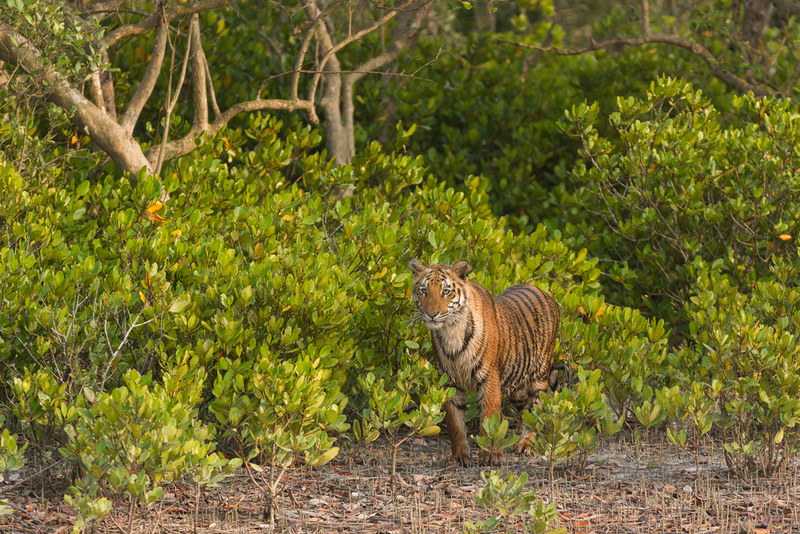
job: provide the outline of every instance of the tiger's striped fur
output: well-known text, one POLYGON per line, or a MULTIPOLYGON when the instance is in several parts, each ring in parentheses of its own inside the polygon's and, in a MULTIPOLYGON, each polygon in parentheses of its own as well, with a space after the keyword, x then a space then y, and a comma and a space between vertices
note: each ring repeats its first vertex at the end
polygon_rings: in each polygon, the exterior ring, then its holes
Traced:
MULTIPOLYGON (((446 422, 451 442, 452 459, 460 463, 469 463, 470 453, 465 424, 466 392, 477 390, 482 420, 500 411, 501 392, 505 391, 517 410, 527 409, 547 387, 552 365, 553 348, 558 335, 560 316, 558 306, 551 296, 532 285, 514 285, 494 299, 485 288, 467 279, 471 266, 463 260, 451 265, 438 264, 425 266, 415 258, 408 263, 413 275, 412 297, 420 319, 429 327, 440 371, 448 374, 448 384, 456 389, 456 395, 445 404, 446 422)), ((493 457, 481 450, 481 461, 493 461, 499 459, 500 452, 493 457)))

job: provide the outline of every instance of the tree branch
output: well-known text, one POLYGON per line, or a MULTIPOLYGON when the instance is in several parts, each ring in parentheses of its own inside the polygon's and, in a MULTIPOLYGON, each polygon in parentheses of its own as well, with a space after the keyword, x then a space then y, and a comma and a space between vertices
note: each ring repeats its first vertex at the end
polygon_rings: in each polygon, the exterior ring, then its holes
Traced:
POLYGON ((157 25, 151 59, 147 69, 121 120, 122 127, 128 132, 132 132, 144 107, 149 99, 154 89, 161 71, 166 50, 168 33, 168 24, 165 20, 157 25))
POLYGON ((310 27, 303 40, 300 51, 296 60, 291 83, 291 90, 290 94, 292 99, 298 99, 299 78, 308 48, 312 39, 316 33, 317 26, 324 22, 325 19, 348 0, 339 0, 321 12, 314 6, 312 9, 313 2, 309 2, 305 7, 309 18, 312 18, 310 27))
POLYGON ((642 26, 641 35, 645 37, 650 36, 652 33, 650 23, 650 17, 649 4, 648 0, 641 0, 642 10, 642 20, 641 22, 642 26))
POLYGON ((554 52, 558 55, 571 56, 618 46, 638 47, 648 44, 666 44, 688 50, 706 62, 714 76, 730 87, 740 92, 745 93, 751 91, 757 96, 772 96, 783 97, 785 93, 753 84, 737 76, 721 67, 715 56, 707 49, 701 45, 691 40, 678 35, 661 33, 656 33, 645 36, 641 36, 635 39, 620 37, 597 42, 592 41, 590 45, 581 49, 567 50, 554 46, 548 46, 542 47, 519 42, 497 39, 497 41, 512 45, 544 52, 554 52))
POLYGON ((161 19, 168 23, 177 18, 202 12, 218 8, 229 4, 232 0, 199 0, 189 5, 172 7, 163 10, 163 14, 158 11, 147 18, 137 23, 121 27, 115 30, 107 36, 103 38, 103 42, 108 48, 121 39, 145 33, 158 25, 161 19))
MULTIPOLYGON (((175 91, 174 97, 170 100, 172 83, 171 68, 170 71, 170 78, 168 86, 167 106, 161 144, 158 147, 158 156, 155 162, 154 167, 156 174, 160 173, 164 158, 164 154, 170 129, 171 115, 176 105, 185 80, 185 76, 191 53, 191 40, 195 29, 194 24, 190 24, 189 34, 187 40, 186 54, 182 63, 181 71, 175 91)), ((174 66, 175 47, 173 44, 172 51, 172 63, 174 66)), ((193 18, 198 15, 193 15, 193 18)))
POLYGON ((196 14, 191 17, 189 43, 191 56, 192 68, 193 103, 194 111, 193 123, 189 135, 195 135, 200 132, 205 131, 208 127, 208 105, 207 88, 205 76, 205 57, 201 41, 199 22, 199 16, 196 14))
POLYGON ((99 68, 93 68, 92 71, 90 81, 90 93, 94 104, 105 113, 105 100, 103 96, 101 77, 101 74, 99 68))
MULTIPOLYGON (((345 39, 335 45, 331 46, 326 52, 319 64, 317 73, 312 80, 310 94, 308 100, 314 101, 317 86, 322 73, 325 69, 326 64, 334 55, 337 52, 352 42, 359 39, 365 35, 386 24, 400 12, 412 4, 415 0, 407 0, 402 6, 392 10, 370 26, 350 35, 345 39)), ((339 70, 338 67, 333 70, 339 70)))
POLYGON ((84 97, 81 92, 70 86, 69 82, 52 66, 42 62, 41 52, 24 37, 4 23, 0 22, 0 60, 5 61, 14 66, 20 66, 30 75, 32 80, 41 85, 47 99, 71 114, 70 120, 82 131, 90 136, 115 162, 122 171, 131 173, 135 176, 142 167, 152 170, 150 163, 144 156, 139 145, 133 137, 103 111, 84 97))
MULTIPOLYGON (((318 119, 315 112, 315 108, 312 102, 303 100, 257 99, 243 102, 234 105, 224 112, 210 125, 206 131, 209 136, 214 136, 232 119, 238 114, 264 110, 277 110, 288 111, 305 110, 318 124, 318 119)), ((179 140, 167 143, 164 147, 163 162, 186 154, 197 148, 196 137, 187 136, 179 140)), ((157 155, 160 147, 152 146, 144 155, 152 162, 157 155)))
POLYGON ((427 13, 429 2, 415 8, 411 11, 405 11, 398 15, 394 38, 389 50, 362 63, 354 71, 343 76, 342 93, 344 124, 348 137, 348 148, 351 154, 355 154, 354 121, 354 85, 368 73, 377 71, 397 59, 405 48, 413 44, 419 36, 423 27, 420 23, 427 13))
MULTIPOLYGON (((117 121, 117 112, 115 98, 114 78, 109 69, 107 69, 100 73, 101 88, 105 104, 105 110, 108 116, 117 121)), ((107 65, 110 63, 107 49, 103 49, 102 54, 102 62, 107 65)))
POLYGON ((325 112, 326 120, 327 144, 330 156, 336 159, 339 164, 343 165, 349 162, 351 155, 347 147, 347 134, 342 119, 340 104, 342 80, 339 75, 323 72, 328 70, 328 62, 330 62, 330 70, 340 71, 340 64, 334 52, 335 45, 315 0, 310 0, 304 4, 307 18, 313 21, 322 21, 322 23, 316 24, 314 32, 324 57, 317 66, 319 72, 314 75, 308 100, 314 103, 316 84, 321 76, 325 76, 324 92, 319 104, 325 112))
POLYGON ((213 112, 215 121, 221 114, 216 98, 216 97, 210 70, 206 56, 203 54, 204 67, 205 71, 205 77, 207 85, 208 94, 209 94, 213 112))

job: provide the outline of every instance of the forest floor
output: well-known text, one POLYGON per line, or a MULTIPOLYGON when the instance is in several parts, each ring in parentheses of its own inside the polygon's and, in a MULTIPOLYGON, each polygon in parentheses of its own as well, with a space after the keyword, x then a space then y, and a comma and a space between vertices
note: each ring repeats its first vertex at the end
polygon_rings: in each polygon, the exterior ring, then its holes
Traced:
MULTIPOLYGON (((116 532, 200 534, 265 532, 308 533, 384 533, 401 534, 463 532, 467 520, 477 521, 489 517, 490 512, 476 506, 475 496, 482 486, 479 467, 460 468, 445 461, 450 449, 447 437, 408 439, 398 450, 396 489, 390 488, 391 446, 382 440, 351 450, 342 449, 336 459, 318 470, 305 467, 287 471, 280 484, 273 511, 274 526, 265 516, 268 474, 240 470, 219 487, 206 490, 196 502, 194 488, 178 485, 168 487, 164 497, 152 507, 134 511, 134 522, 129 525, 127 502, 116 502, 113 513, 94 528, 94 532, 116 532)), ((584 472, 556 470, 552 487, 545 464, 528 456, 511 453, 497 471, 529 474, 528 487, 537 489, 540 499, 557 504, 558 516, 552 527, 566 527, 569 533, 711 533, 800 534, 800 470, 796 465, 780 476, 745 482, 733 476, 722 463, 720 453, 709 447, 700 450, 698 466, 693 452, 678 451, 657 435, 635 442, 632 435, 623 433, 604 440, 591 456, 584 472)), ((67 484, 67 474, 53 471, 37 474, 17 472, 0 487, 0 497, 19 511, 0 519, 0 532, 21 533, 70 533, 75 512, 63 502, 67 484)), ((527 532, 523 519, 512 522, 505 532, 527 532)))

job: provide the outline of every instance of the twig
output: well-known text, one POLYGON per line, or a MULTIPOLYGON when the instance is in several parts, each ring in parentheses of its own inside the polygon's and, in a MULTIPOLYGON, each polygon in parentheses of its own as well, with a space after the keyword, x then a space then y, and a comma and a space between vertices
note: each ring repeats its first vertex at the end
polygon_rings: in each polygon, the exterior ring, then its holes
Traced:
POLYGON ((115 30, 104 38, 103 42, 108 48, 123 38, 130 37, 142 34, 157 26, 162 18, 168 23, 177 18, 195 14, 205 11, 216 9, 229 4, 231 0, 201 0, 185 6, 177 6, 166 9, 161 13, 157 12, 150 16, 146 19, 135 24, 123 26, 115 30))
POLYGON ((131 133, 147 101, 150 97, 154 89, 162 67, 167 45, 169 24, 164 15, 163 4, 159 2, 157 8, 162 15, 159 23, 156 28, 155 37, 150 62, 144 75, 122 118, 120 123, 127 132, 131 133))
POLYGON ((662 33, 656 33, 633 38, 617 37, 598 42, 591 40, 590 45, 580 49, 566 50, 553 45, 545 46, 536 46, 521 42, 495 38, 499 42, 544 52, 553 52, 559 55, 568 56, 584 54, 593 51, 620 46, 638 47, 648 44, 665 44, 685 49, 691 52, 706 62, 714 76, 730 87, 742 93, 751 91, 757 96, 771 96, 782 97, 786 95, 781 91, 775 91, 749 82, 722 68, 714 55, 707 49, 701 45, 691 40, 678 35, 662 33))
MULTIPOLYGON (((171 101, 169 99, 172 86, 172 77, 171 73, 168 88, 168 98, 166 114, 163 133, 158 158, 154 170, 154 174, 159 175, 164 159, 164 155, 170 127, 171 115, 176 105, 183 85, 191 51, 191 44, 187 43, 186 53, 183 61, 178 83, 175 90, 175 94, 171 101)), ((194 25, 190 25, 189 40, 191 42, 191 36, 194 30, 194 25)), ((172 62, 174 65, 175 48, 173 45, 172 62)), ((173 71, 170 68, 170 73, 173 71)), ((193 15, 195 18, 197 15, 193 15)))

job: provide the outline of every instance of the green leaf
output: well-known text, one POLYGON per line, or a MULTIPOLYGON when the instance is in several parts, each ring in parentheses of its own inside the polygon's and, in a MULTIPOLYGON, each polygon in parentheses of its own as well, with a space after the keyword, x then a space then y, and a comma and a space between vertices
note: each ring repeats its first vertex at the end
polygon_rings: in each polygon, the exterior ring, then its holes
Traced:
POLYGON ((87 194, 85 193, 88 193, 90 187, 90 183, 87 179, 80 184, 76 190, 76 192, 78 196, 83 196, 87 194))
POLYGON ((418 436, 424 437, 437 434, 440 432, 440 428, 436 425, 431 425, 418 432, 418 436))
POLYGON ((178 313, 184 310, 191 302, 190 298, 187 296, 179 298, 173 302, 169 309, 169 313, 178 313))
POLYGON ((337 455, 339 451, 339 447, 332 447, 323 453, 315 457, 309 464, 310 466, 318 467, 323 465, 333 459, 337 455))

